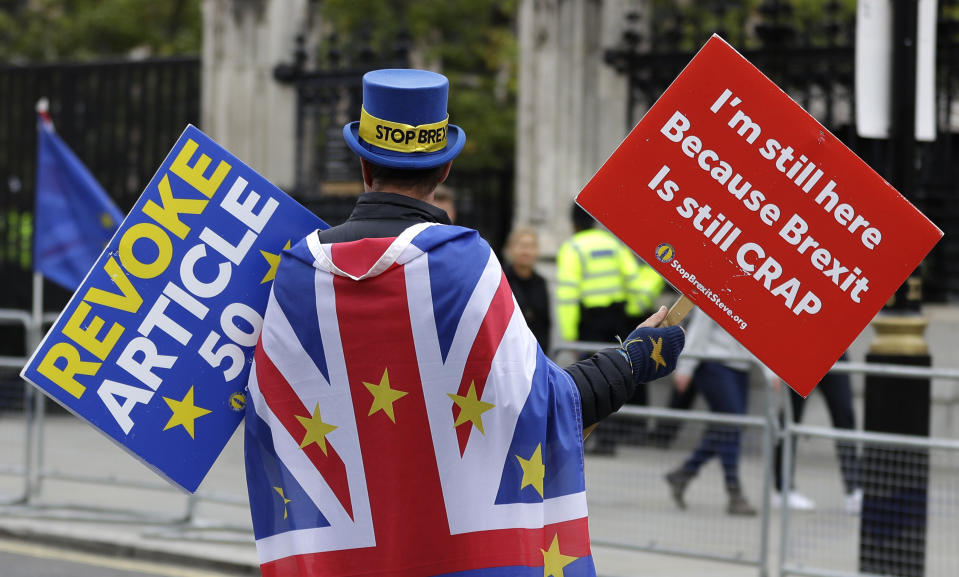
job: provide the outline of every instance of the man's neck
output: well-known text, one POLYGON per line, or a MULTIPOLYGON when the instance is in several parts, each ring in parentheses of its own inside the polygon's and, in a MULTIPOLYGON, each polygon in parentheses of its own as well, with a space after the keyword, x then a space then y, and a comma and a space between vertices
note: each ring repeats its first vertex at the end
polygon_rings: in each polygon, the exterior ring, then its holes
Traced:
POLYGON ((425 202, 432 203, 434 195, 434 191, 430 190, 427 194, 418 189, 404 188, 390 185, 374 186, 366 192, 376 192, 396 194, 404 196, 425 202))

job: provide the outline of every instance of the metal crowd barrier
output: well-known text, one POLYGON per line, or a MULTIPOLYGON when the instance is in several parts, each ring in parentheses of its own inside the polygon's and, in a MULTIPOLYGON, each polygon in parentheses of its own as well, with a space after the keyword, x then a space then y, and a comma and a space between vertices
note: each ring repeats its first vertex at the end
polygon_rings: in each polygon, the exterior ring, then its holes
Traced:
MULTIPOLYGON (((836 517, 836 507, 823 508, 824 522, 809 522, 814 513, 772 509, 772 452, 776 441, 784 441, 784 471, 788 471, 795 456, 790 452, 791 438, 816 439, 823 443, 840 439, 859 443, 920 448, 950 455, 953 461, 933 463, 935 471, 954 475, 959 486, 959 441, 878 434, 795 425, 788 418, 784 427, 779 427, 777 394, 763 386, 758 414, 740 416, 626 405, 610 421, 624 426, 641 421, 673 421, 685 427, 674 443, 685 450, 698 436, 696 426, 723 425, 742 429, 741 475, 746 493, 759 512, 755 517, 730 517, 724 510, 725 498, 716 465, 707 465, 688 490, 688 509, 680 511, 671 500, 662 475, 679 464, 678 451, 641 443, 625 444, 621 458, 587 458, 592 542, 617 548, 753 566, 760 576, 768 575, 772 555, 777 554, 779 575, 865 577, 832 557, 816 558, 821 550, 817 545, 796 548, 807 532, 817 538, 850 535, 850 516, 836 517)), ((252 543, 252 532, 247 524, 201 519, 196 511, 203 504, 247 508, 247 497, 206 491, 182 497, 183 513, 161 515, 140 513, 127 506, 111 508, 73 503, 48 503, 41 500, 43 482, 98 485, 136 491, 152 491, 179 499, 179 492, 164 482, 56 470, 44 465, 44 432, 50 425, 44 421, 44 395, 26 385, 24 459, 23 465, 0 465, 0 475, 13 475, 23 480, 22 493, 0 503, 3 515, 151 525, 144 534, 157 538, 252 543)), ((959 370, 838 362, 832 370, 841 372, 937 378, 959 381, 959 370)), ((27 328, 29 351, 39 342, 41 326, 27 312, 0 310, 0 323, 17 323, 27 328)), ((959 517, 959 488, 935 486, 938 509, 933 515, 959 517)), ((609 345, 605 343, 568 343, 556 351, 590 352, 609 345)), ((19 369, 27 359, 2 357, 1 367, 19 369)), ((751 360, 686 355, 704 360, 751 360)), ((959 535, 959 528, 946 527, 945 537, 959 535)), ((942 575, 959 574, 959 567, 948 567, 942 575)), ((953 559, 955 547, 941 546, 953 559)), ((935 561, 929 566, 938 571, 943 563, 935 561)), ((54 315, 46 315, 41 322, 51 322, 54 315)), ((839 469, 833 460, 829 465, 833 471, 839 469)))
MULTIPOLYGON (((25 503, 28 499, 32 474, 33 456, 35 456, 35 448, 32 432, 35 428, 32 418, 33 412, 30 408, 34 401, 32 387, 24 382, 24 405, 25 425, 23 462, 19 464, 0 463, 0 475, 9 475, 22 478, 23 482, 22 488, 17 495, 0 497, 0 505, 13 505, 25 503)), ((18 325, 23 327, 25 334, 27 349, 36 332, 34 329, 35 323, 31 315, 25 311, 6 309, 0 309, 0 324, 7 325, 18 325)), ((26 362, 26 358, 12 357, 0 357, 0 368, 9 368, 19 370, 26 362)))
POLYGON ((767 500, 771 484, 771 469, 763 465, 771 460, 772 436, 766 433, 770 424, 764 416, 736 416, 697 411, 663 409, 626 405, 610 421, 613 431, 628 431, 630 426, 650 420, 665 421, 683 425, 684 437, 697 439, 705 426, 725 426, 741 430, 743 451, 740 457, 740 480, 748 499, 758 510, 756 517, 730 517, 725 510, 727 500, 719 467, 708 462, 685 490, 686 509, 679 509, 669 496, 670 489, 664 479, 666 473, 679 467, 688 449, 692 450, 689 440, 674 441, 683 451, 647 445, 641 440, 634 447, 625 442, 613 458, 587 456, 587 498, 589 502, 591 542, 609 547, 751 566, 764 576, 770 553, 768 535, 771 525, 770 510, 759 505, 767 500))
MULTIPOLYGON (((198 518, 197 509, 202 504, 215 504, 247 508, 247 497, 202 490, 186 496, 167 482, 122 477, 114 474, 88 474, 73 470, 67 471, 47 466, 45 462, 45 434, 48 428, 44 394, 24 381, 23 423, 24 429, 24 450, 21 463, 0 463, 0 475, 22 478, 22 489, 14 496, 0 496, 0 514, 10 517, 35 518, 113 523, 131 523, 155 526, 163 529, 146 530, 143 534, 158 538, 188 538, 192 540, 207 540, 204 535, 216 533, 237 536, 231 537, 215 536, 208 540, 219 542, 227 541, 252 543, 252 528, 246 524, 198 518), (168 513, 174 507, 166 506, 163 513, 137 511, 134 507, 109 507, 82 502, 82 491, 69 491, 77 500, 54 502, 44 499, 44 482, 67 483, 72 487, 82 485, 167 494, 165 505, 172 504, 168 499, 182 500, 182 513, 168 513)), ((24 326, 26 350, 31 351, 39 344, 43 328, 56 320, 56 313, 40 315, 17 310, 0 309, 0 323, 24 326)), ((20 370, 28 359, 18 357, 0 357, 0 368, 20 370)), ((138 496, 133 500, 156 501, 138 496)), ((101 434, 91 429, 91 436, 101 434)))
MULTIPOLYGON (((785 507, 780 516, 779 575, 804 575, 814 577, 846 577, 850 575, 872 575, 861 570, 862 554, 868 558, 866 563, 884 568, 882 574, 940 576, 959 575, 959 556, 954 549, 959 538, 959 440, 846 430, 796 424, 787 419, 781 434, 784 439, 783 478, 787 479, 794 462, 802 493, 813 496, 817 508, 809 511, 792 511, 785 507), (822 467, 802 466, 827 452, 829 443, 844 443, 858 452, 857 476, 862 488, 870 485, 878 501, 869 507, 869 492, 857 511, 846 510, 840 498, 844 491, 838 459, 831 459, 832 471, 826 475, 817 474, 822 467), (865 522, 869 524, 870 540, 877 534, 898 534, 888 542, 871 543, 864 554, 861 544, 865 522), (823 445, 820 450, 791 451, 790 438, 823 445), (907 492, 895 496, 888 486, 889 476, 907 492), (907 493, 921 487, 922 496, 907 493)), ((929 370, 925 377, 959 380, 959 371, 929 370)), ((904 375, 910 371, 895 372, 886 365, 883 374, 904 375)), ((857 367, 871 373, 870 366, 857 367)))
MULTIPOLYGON (((612 458, 587 458, 587 482, 592 542, 609 547, 751 566, 762 576, 769 575, 770 559, 776 554, 776 575, 802 575, 814 577, 877 577, 858 570, 859 516, 845 511, 838 463, 830 447, 792 453, 793 439, 815 439, 822 443, 844 441, 875 448, 908 448, 934 452, 930 464, 930 527, 926 545, 926 574, 930 577, 959 575, 959 558, 954 550, 959 533, 959 440, 852 431, 795 424, 784 396, 762 386, 761 414, 736 416, 706 412, 626 405, 608 420, 619 425, 621 439, 630 439, 629 427, 646 429, 649 421, 668 421, 680 424, 726 425, 741 428, 743 437, 740 473, 745 490, 758 510, 756 517, 732 517, 723 512, 722 479, 715 464, 707 464, 687 489, 687 510, 679 510, 671 500, 663 475, 680 464, 677 452, 648 437, 628 445, 612 458), (772 449, 782 441, 782 477, 787 487, 795 459, 799 465, 794 472, 803 493, 805 484, 813 487, 818 505, 813 511, 798 511, 772 506, 772 449), (778 414, 782 404, 786 418, 781 427, 778 414), (810 459, 809 467, 802 467, 803 459, 810 459)), ((959 381, 959 370, 839 361, 831 370, 836 372, 959 381)), ((579 342, 563 344, 553 352, 589 353, 611 344, 579 342)), ((756 362, 748 358, 724 358, 683 353, 687 357, 705 360, 756 362)), ((687 442, 673 441, 686 451, 699 434, 687 432, 687 442)), ((903 473, 908 474, 911 464, 903 462, 903 473)))

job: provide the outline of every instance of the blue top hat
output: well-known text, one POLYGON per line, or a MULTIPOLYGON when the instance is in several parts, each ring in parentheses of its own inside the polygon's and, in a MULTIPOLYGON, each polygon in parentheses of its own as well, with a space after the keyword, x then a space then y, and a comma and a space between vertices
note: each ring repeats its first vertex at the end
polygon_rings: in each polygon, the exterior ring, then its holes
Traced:
POLYGON ((440 166, 450 161, 460 153, 465 143, 465 133, 457 126, 448 124, 447 103, 449 82, 444 75, 424 70, 408 69, 384 69, 368 72, 363 77, 363 102, 360 120, 345 124, 343 131, 346 142, 356 154, 374 164, 401 169, 424 169, 440 166))

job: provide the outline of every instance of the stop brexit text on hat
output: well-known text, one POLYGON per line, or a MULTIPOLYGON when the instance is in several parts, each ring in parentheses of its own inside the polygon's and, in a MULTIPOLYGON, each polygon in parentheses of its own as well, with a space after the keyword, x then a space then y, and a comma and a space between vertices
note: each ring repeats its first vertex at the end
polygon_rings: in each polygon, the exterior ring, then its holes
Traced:
POLYGON ((943 235, 941 231, 882 178, 721 38, 713 35, 577 197, 577 202, 803 396, 807 395, 943 235))

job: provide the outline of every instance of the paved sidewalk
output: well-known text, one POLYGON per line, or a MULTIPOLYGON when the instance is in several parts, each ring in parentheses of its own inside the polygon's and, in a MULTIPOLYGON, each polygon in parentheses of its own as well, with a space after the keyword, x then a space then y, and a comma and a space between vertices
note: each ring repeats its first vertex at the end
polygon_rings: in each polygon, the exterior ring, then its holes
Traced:
MULTIPOLYGON (((174 489, 90 426, 71 416, 59 414, 46 417, 44 436, 44 461, 46 468, 64 474, 137 482, 158 489, 128 488, 114 484, 44 479, 38 499, 29 506, 7 505, 0 508, 0 538, 15 538, 55 545, 183 564, 231 575, 259 575, 249 516, 242 460, 242 434, 235 435, 200 488, 194 515, 190 523, 181 522, 188 509, 188 496, 174 489), (244 504, 225 504, 206 499, 210 497, 244 504)), ((725 577, 757 575, 754 568, 635 552, 595 545, 594 554, 599 574, 611 577, 651 576, 676 577, 711 575, 725 577)), ((24 424, 20 414, 0 414, 0 467, 21 464, 24 450, 24 424)), ((23 478, 12 474, 0 475, 0 502, 23 494, 23 478)))
MULTIPOLYGON (((44 431, 44 468, 58 473, 43 481, 39 497, 29 505, 0 505, 0 538, 17 538, 54 545, 182 564, 230 575, 259 575, 246 496, 241 434, 235 435, 200 488, 190 521, 186 523, 189 499, 85 423, 67 414, 47 416, 44 431), (98 482, 58 479, 65 475, 96 477, 98 482), (133 488, 102 479, 136 483, 149 488, 133 488)), ((756 557, 760 535, 758 518, 732 518, 725 513, 719 466, 707 466, 688 494, 689 509, 680 512, 671 501, 661 476, 686 456, 682 446, 669 450, 623 446, 616 457, 589 457, 586 463, 593 551, 599 575, 606 577, 753 577, 759 574, 757 567, 660 554, 643 553, 604 544, 617 543, 691 549, 726 556, 756 557)), ((790 546, 791 560, 846 571, 855 571, 859 517, 843 511, 839 474, 831 441, 801 443, 802 463, 796 483, 819 504, 815 513, 794 514, 790 546)), ((953 549, 959 530, 959 502, 954 497, 959 486, 959 456, 938 454, 931 482, 927 574, 933 577, 958 574, 953 549)), ((23 463, 24 423, 20 414, 0 414, 0 473, 0 503, 22 494, 23 477, 10 473, 9 466, 23 463)), ((758 507, 762 476, 756 435, 743 434, 742 478, 748 498, 758 507)), ((775 510, 770 517, 768 575, 777 575, 779 516, 775 510)), ((683 434, 692 438, 697 432, 691 425, 683 434)))
MULTIPOLYGON (((246 498, 246 488, 242 462, 242 435, 236 434, 201 487, 200 494, 215 495, 218 500, 236 501, 236 505, 222 504, 201 498, 197 502, 191 522, 184 523, 189 507, 189 498, 85 423, 70 415, 59 414, 46 416, 44 431, 44 468, 55 472, 53 477, 42 481, 39 496, 28 505, 9 505, 0 509, 0 535, 65 546, 206 567, 232 575, 259 575, 246 498), (91 482, 58 480, 60 475, 111 479, 116 482, 91 482), (119 483, 135 483, 147 488, 128 488, 119 483)), ((0 414, 0 464, 22 464, 24 449, 24 424, 19 414, 0 414)), ((19 476, 0 476, 0 501, 23 495, 24 480, 19 476)))

